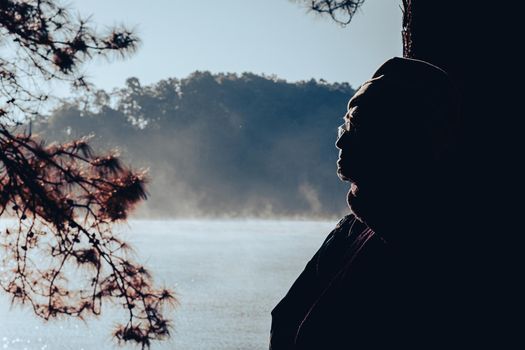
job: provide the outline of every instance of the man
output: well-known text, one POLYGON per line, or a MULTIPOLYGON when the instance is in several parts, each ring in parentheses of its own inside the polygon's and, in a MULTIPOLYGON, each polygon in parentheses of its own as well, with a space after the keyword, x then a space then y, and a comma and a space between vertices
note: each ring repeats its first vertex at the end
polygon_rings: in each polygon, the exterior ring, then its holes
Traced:
POLYGON ((426 349, 447 344, 457 330, 453 321, 444 322, 453 305, 453 253, 445 232, 449 232, 446 207, 452 199, 447 190, 451 184, 450 167, 447 163, 448 155, 452 148, 458 112, 457 92, 444 71, 425 62, 394 57, 381 66, 372 79, 363 84, 350 101, 343 125, 339 127, 336 147, 340 150, 337 171, 339 178, 352 184, 347 201, 352 212, 342 219, 307 265, 284 298, 272 312, 271 349, 343 349, 412 348, 426 349))

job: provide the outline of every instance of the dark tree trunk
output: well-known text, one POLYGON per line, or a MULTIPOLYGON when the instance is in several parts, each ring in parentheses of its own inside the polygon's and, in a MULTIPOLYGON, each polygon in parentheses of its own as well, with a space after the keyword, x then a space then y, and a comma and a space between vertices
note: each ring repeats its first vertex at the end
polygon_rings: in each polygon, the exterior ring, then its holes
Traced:
POLYGON ((515 120, 523 117, 514 91, 520 66, 512 63, 510 49, 522 40, 513 41, 519 33, 509 29, 507 23, 512 23, 510 13, 521 13, 511 5, 505 7, 505 16, 494 12, 495 5, 488 6, 479 0, 473 4, 466 1, 405 0, 403 40, 405 56, 428 61, 446 70, 459 88, 462 103, 461 124, 455 157, 451 165, 450 200, 442 216, 450 222, 448 236, 453 236, 453 246, 448 257, 444 257, 454 274, 452 290, 450 322, 467 345, 474 343, 484 347, 493 342, 493 348, 509 348, 504 343, 515 345, 518 332, 512 332, 519 326, 515 321, 522 302, 514 281, 524 274, 516 258, 521 255, 516 232, 524 232, 517 223, 517 209, 523 206, 517 199, 516 191, 522 181, 513 170, 512 164, 523 162, 523 148, 519 147, 515 137, 515 120))
POLYGON ((447 9, 445 4, 434 1, 422 0, 405 0, 405 6, 403 26, 403 44, 405 57, 420 59, 430 62, 446 70, 460 85, 464 84, 464 73, 467 67, 466 62, 470 61, 471 55, 464 51, 465 47, 464 34, 467 7, 457 3, 453 8, 447 9))

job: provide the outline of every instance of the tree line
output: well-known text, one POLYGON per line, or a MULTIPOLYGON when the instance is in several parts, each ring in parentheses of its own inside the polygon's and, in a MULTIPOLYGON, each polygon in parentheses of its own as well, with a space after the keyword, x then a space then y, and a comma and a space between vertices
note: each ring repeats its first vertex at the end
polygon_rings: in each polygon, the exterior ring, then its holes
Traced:
POLYGON ((31 129, 47 140, 65 141, 90 136, 92 146, 102 149, 118 149, 123 159, 137 167, 150 168, 149 200, 139 208, 138 215, 159 217, 274 216, 280 217, 301 216, 325 217, 338 215, 345 211, 345 185, 340 183, 335 173, 337 152, 334 146, 336 129, 345 110, 347 101, 354 91, 349 84, 311 80, 292 83, 270 76, 262 76, 250 73, 236 74, 214 74, 198 71, 183 79, 169 78, 147 86, 142 86, 137 78, 128 78, 125 86, 112 91, 96 90, 61 103, 48 115, 35 121, 31 129))

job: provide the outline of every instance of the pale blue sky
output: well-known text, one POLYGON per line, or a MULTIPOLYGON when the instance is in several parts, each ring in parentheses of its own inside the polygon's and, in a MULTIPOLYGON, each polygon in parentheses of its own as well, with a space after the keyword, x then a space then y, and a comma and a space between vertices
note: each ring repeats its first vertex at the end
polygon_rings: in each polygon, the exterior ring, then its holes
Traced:
POLYGON ((93 14, 92 19, 100 30, 109 25, 124 23, 133 28, 142 39, 142 43, 137 53, 126 61, 112 61, 99 60, 85 67, 90 80, 100 88, 109 89, 122 85, 128 76, 137 76, 143 84, 152 83, 164 78, 173 77, 181 78, 196 70, 208 70, 214 72, 249 72, 271 74, 292 81, 314 78, 322 78, 330 82, 349 82, 355 87, 367 79, 382 62, 391 57, 402 55, 400 0, 367 0, 348 27, 343 28, 326 17, 320 17, 306 11, 303 5, 286 0, 155 0, 76 0, 68 2, 83 15, 93 14))

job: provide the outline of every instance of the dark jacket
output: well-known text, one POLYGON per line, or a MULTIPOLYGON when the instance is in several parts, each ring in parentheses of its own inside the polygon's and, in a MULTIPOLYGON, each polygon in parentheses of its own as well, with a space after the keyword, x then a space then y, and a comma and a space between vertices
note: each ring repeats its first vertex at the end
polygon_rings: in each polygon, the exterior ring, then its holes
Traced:
POLYGON ((409 254, 399 255, 399 250, 394 248, 353 215, 348 215, 341 220, 306 266, 287 294, 272 311, 271 350, 311 349, 370 349, 393 348, 398 345, 407 348, 430 348, 433 340, 431 335, 427 332, 431 327, 426 320, 430 311, 428 305, 433 302, 425 299, 429 296, 421 291, 425 284, 424 272, 415 264, 410 264, 409 254))

